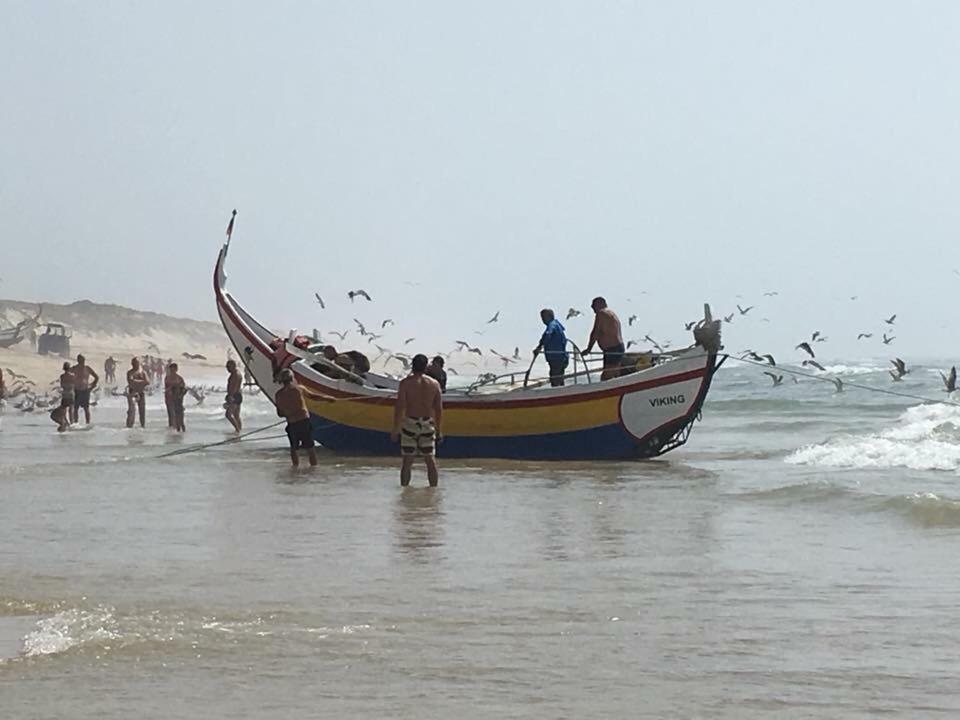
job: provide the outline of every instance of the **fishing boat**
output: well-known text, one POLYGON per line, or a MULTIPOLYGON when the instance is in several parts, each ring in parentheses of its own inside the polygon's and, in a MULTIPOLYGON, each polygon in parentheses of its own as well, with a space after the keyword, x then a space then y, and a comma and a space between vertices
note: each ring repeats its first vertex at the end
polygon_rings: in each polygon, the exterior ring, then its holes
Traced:
POLYGON ((29 318, 19 322, 15 326, 10 328, 0 329, 0 349, 4 349, 12 347, 18 344, 26 337, 28 332, 39 324, 40 317, 42 313, 42 305, 35 318, 29 318))
MULTIPOLYGON (((486 377, 460 389, 451 389, 444 395, 443 438, 437 454, 450 458, 497 458, 539 460, 595 460, 657 457, 684 444, 699 417, 713 377, 720 364, 720 322, 712 318, 706 305, 704 318, 694 330, 694 342, 687 348, 668 353, 631 355, 634 365, 623 369, 622 376, 600 382, 599 373, 580 360, 563 387, 550 387, 545 380, 529 380, 529 373, 510 373, 502 377, 486 377)), ((372 372, 357 374, 343 369, 321 355, 319 347, 298 342, 293 333, 279 334, 259 323, 227 289, 226 265, 230 242, 229 237, 219 253, 213 279, 217 311, 230 341, 257 384, 270 399, 276 395, 278 368, 289 367, 304 392, 316 441, 334 453, 359 456, 397 455, 398 447, 390 438, 398 386, 397 379, 372 372)))

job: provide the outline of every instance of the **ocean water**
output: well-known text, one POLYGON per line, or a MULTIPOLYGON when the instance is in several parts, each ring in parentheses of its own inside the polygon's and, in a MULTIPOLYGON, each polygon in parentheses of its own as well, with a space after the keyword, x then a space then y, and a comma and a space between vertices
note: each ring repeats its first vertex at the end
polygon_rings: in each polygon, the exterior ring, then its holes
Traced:
MULTIPOLYGON (((805 381, 774 388, 760 370, 732 364, 722 370, 688 446, 654 461, 596 463, 442 462, 441 488, 429 490, 421 467, 411 489, 400 491, 395 461, 322 457, 319 468, 292 471, 277 428, 243 442, 161 459, 160 454, 228 437, 216 398, 187 412, 188 435, 169 435, 161 407, 151 406, 147 431, 123 429, 120 402, 111 398, 96 410, 93 430, 58 435, 45 415, 7 411, 0 424, 0 706, 4 718, 579 718, 960 717, 957 604, 960 591, 960 408, 805 381)), ((831 367, 849 381, 945 400, 935 369, 919 367, 895 387, 880 362, 831 367)), ((243 406, 248 429, 274 423, 273 407, 255 397, 243 406)))

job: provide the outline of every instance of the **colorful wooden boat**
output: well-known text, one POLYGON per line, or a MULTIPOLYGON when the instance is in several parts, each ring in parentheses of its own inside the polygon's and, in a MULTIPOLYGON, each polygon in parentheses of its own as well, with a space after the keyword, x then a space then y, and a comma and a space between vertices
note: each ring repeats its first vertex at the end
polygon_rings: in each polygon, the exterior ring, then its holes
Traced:
MULTIPOLYGON (((712 319, 706 307, 706 316, 694 333, 696 343, 687 349, 656 357, 651 367, 599 383, 595 372, 591 381, 554 388, 540 386, 501 390, 480 385, 444 395, 444 438, 437 455, 452 458, 505 458, 539 460, 586 460, 644 458, 660 455, 685 443, 700 413, 718 363, 720 323, 712 319)), ((399 447, 390 441, 397 380, 367 372, 361 385, 354 379, 335 379, 319 371, 318 357, 285 341, 283 349, 298 356, 290 367, 306 394, 316 441, 333 452, 359 456, 396 455, 399 447), (336 398, 334 402, 310 398, 310 394, 336 398)), ((272 398, 280 386, 275 382, 277 333, 260 324, 226 289, 225 267, 230 241, 220 251, 214 274, 214 289, 219 316, 231 342, 266 396, 272 398)))

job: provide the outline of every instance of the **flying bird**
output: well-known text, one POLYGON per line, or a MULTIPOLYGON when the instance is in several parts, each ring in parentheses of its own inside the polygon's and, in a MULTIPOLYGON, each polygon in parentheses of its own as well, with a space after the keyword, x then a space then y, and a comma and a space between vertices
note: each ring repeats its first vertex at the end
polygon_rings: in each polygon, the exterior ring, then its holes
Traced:
POLYGON ((363 297, 368 301, 372 301, 370 296, 363 288, 358 290, 352 290, 347 293, 349 298, 352 303, 356 297, 363 297))
POLYGON ((316 293, 315 291, 315 297, 317 301, 321 308, 321 309, 325 309, 325 304, 322 298, 317 291, 316 293))
POLYGON ((804 360, 802 363, 803 366, 813 367, 821 371, 826 371, 825 367, 820 364, 814 360, 804 360))
POLYGON ((897 314, 893 314, 890 318, 884 319, 884 322, 889 325, 893 325, 897 316, 897 314))
POLYGON ((738 304, 736 305, 737 309, 741 315, 746 315, 749 311, 753 309, 754 306, 749 306, 745 308, 743 308, 738 304))
POLYGON ((637 319, 637 314, 636 316, 635 314, 628 317, 628 326, 633 326, 637 319))
POLYGON ((337 336, 342 342, 349 333, 349 331, 338 332, 339 331, 330 331, 330 334, 337 336))
POLYGON ((821 333, 818 329, 818 331, 814 331, 811 336, 811 342, 816 342, 821 335, 821 333))
POLYGON ((367 333, 368 337, 367 339, 368 343, 372 343, 376 340, 384 336, 381 334, 367 333))
POLYGON ((568 309, 566 316, 566 321, 572 318, 581 316, 582 312, 572 307, 568 309))
POLYGON ((950 370, 949 374, 945 375, 942 371, 940 374, 945 386, 945 392, 952 393, 956 391, 957 375, 957 370, 955 365, 950 370))
POLYGON ((795 347, 795 349, 799 349, 803 350, 809 354, 811 358, 816 358, 815 354, 810 345, 806 342, 802 342, 795 347))
POLYGON ((772 366, 776 366, 776 363, 774 357, 770 354, 765 354, 760 357, 765 360, 772 366))
POLYGON ((388 325, 393 325, 395 324, 393 320, 391 319, 386 319, 382 321, 381 325, 381 329, 385 329, 388 325))
POLYGON ((207 360, 206 356, 199 354, 194 354, 186 352, 182 352, 182 357, 191 360, 207 360))
POLYGON ((518 360, 522 359, 521 358, 520 351, 519 347, 515 347, 515 351, 513 357, 513 359, 518 360))
POLYGON ((776 291, 767 291, 769 292, 765 292, 762 294, 766 297, 771 297, 778 296, 780 292, 776 291))
POLYGON ((890 336, 888 337, 885 332, 882 337, 882 341, 884 345, 888 345, 892 343, 892 342, 895 338, 895 336, 890 336))
POLYGON ((684 327, 687 332, 691 331, 698 321, 693 321, 684 323, 684 327))
POLYGON ((773 382, 774 387, 782 385, 783 380, 783 374, 778 375, 772 372, 766 371, 765 370, 764 374, 770 377, 773 382))
POLYGON ((842 380, 839 378, 830 378, 834 384, 836 389, 834 392, 838 394, 843 392, 844 385, 842 380))
POLYGON ((732 323, 733 317, 734 319, 734 314, 732 313, 728 315, 723 317, 723 321, 728 324, 732 323))
POLYGON ((404 345, 408 345, 416 340, 416 338, 415 337, 411 337, 404 340, 404 345))
POLYGON ((480 348, 471 347, 473 348, 468 348, 467 352, 477 354, 478 356, 482 356, 482 352, 480 348))
POLYGON ((359 333, 363 336, 369 335, 365 328, 364 324, 359 321, 358 319, 354 318, 354 322, 355 322, 359 329, 359 333))
POLYGON ((903 360, 899 358, 896 358, 890 362, 895 366, 897 372, 901 377, 910 373, 906 366, 903 360))
POLYGON ((873 337, 873 333, 859 333, 857 337, 858 341, 865 338, 868 339, 873 337))
POLYGON ((896 381, 900 381, 902 380, 902 376, 895 372, 896 371, 891 370, 889 373, 893 380, 896 381))
POLYGON ((498 322, 500 313, 500 311, 497 311, 487 322, 487 324, 490 324, 498 322))

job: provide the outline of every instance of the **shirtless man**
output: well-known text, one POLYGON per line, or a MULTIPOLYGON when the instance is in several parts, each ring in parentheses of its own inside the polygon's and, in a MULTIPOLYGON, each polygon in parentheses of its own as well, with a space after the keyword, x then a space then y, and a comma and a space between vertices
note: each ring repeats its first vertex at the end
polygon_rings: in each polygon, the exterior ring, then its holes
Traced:
POLYGON ((85 358, 81 353, 77 358, 77 365, 72 368, 75 390, 72 420, 77 423, 79 409, 83 408, 85 415, 85 421, 88 426, 92 420, 89 405, 91 392, 96 389, 99 382, 99 377, 95 371, 85 363, 85 358))
POLYGON ((115 375, 116 367, 116 362, 110 355, 104 362, 104 369, 105 385, 112 386, 116 384, 116 379, 115 375))
POLYGON ((171 362, 167 368, 167 373, 164 380, 164 398, 168 416, 168 426, 178 432, 185 432, 184 413, 184 397, 187 391, 185 381, 178 373, 178 364, 171 362))
POLYGON ((243 399, 242 390, 243 379, 237 368, 236 360, 231 359, 226 362, 226 368, 229 374, 228 378, 226 399, 225 404, 226 416, 237 433, 241 432, 242 426, 240 415, 241 404, 243 399))
POLYGON ((412 374, 400 382, 395 410, 391 441, 400 441, 402 458, 401 477, 401 486, 406 487, 410 484, 412 465, 416 457, 423 457, 427 468, 429 484, 433 487, 438 486, 438 470, 435 457, 435 443, 442 443, 442 395, 439 383, 425 374, 428 363, 427 356, 418 353, 411 361, 412 374))
POLYGON ((286 431, 290 445, 291 462, 294 468, 299 467, 299 449, 303 447, 307 452, 310 466, 317 466, 317 458, 313 437, 313 429, 310 418, 303 396, 291 370, 285 369, 280 372, 279 377, 282 387, 277 393, 275 398, 278 416, 287 419, 286 431))
POLYGON ((607 306, 606 300, 602 297, 596 297, 592 302, 591 306, 595 313, 595 321, 584 355, 589 355, 595 343, 599 346, 603 353, 603 370, 601 376, 602 381, 619 376, 621 364, 624 356, 625 350, 619 317, 607 306))
POLYGON ((64 432, 68 429, 71 415, 75 400, 75 379, 69 361, 63 364, 63 372, 59 378, 61 393, 61 401, 60 406, 51 413, 51 419, 58 424, 58 432, 64 432))
POLYGON ((141 429, 145 427, 145 389, 150 385, 150 381, 141 366, 138 358, 134 357, 131 361, 131 369, 127 371, 127 395, 128 407, 126 427, 132 428, 138 410, 141 429))

